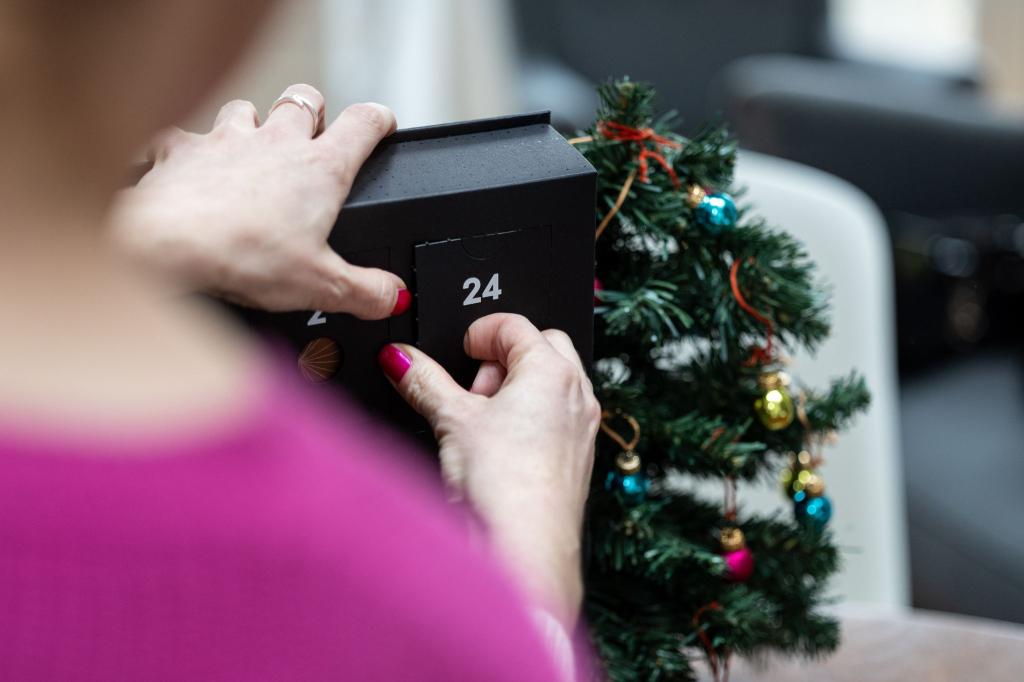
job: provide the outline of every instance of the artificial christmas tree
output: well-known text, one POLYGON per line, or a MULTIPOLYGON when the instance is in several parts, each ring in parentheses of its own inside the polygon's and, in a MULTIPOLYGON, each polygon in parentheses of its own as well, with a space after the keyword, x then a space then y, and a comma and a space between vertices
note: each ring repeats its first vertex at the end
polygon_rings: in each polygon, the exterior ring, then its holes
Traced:
POLYGON ((827 527, 832 511, 820 473, 820 445, 869 403, 864 381, 855 374, 835 380, 825 391, 803 388, 786 376, 784 349, 813 348, 828 335, 827 296, 799 242, 738 207, 730 188, 737 147, 723 127, 711 127, 689 140, 672 132, 672 117, 653 118, 654 88, 625 79, 603 85, 597 120, 592 128, 571 141, 598 169, 595 385, 605 410, 586 524, 586 615, 606 675, 613 680, 692 680, 696 659, 703 658, 716 678, 727 679, 730 656, 770 652, 815 656, 833 650, 838 640, 837 622, 818 611, 839 558, 827 527), (735 499, 738 485, 773 479, 780 473, 793 509, 767 518, 741 515, 735 499), (700 498, 676 484, 679 476, 721 480, 725 493, 721 505, 700 498))

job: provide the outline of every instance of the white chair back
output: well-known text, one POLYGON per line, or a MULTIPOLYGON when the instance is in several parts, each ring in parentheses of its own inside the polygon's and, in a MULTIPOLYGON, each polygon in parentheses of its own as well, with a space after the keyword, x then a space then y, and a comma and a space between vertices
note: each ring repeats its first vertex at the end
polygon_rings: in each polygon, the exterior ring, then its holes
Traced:
MULTIPOLYGON (((750 203, 771 222, 802 240, 824 279, 832 286, 832 335, 813 356, 797 354, 790 370, 794 378, 812 387, 824 386, 829 379, 857 368, 865 375, 872 394, 872 405, 825 455, 827 463, 821 470, 835 509, 831 524, 843 553, 843 567, 833 584, 835 594, 845 600, 901 606, 909 603, 909 569, 899 432, 894 319, 894 296, 891 252, 885 225, 877 208, 860 191, 836 177, 799 164, 750 152, 742 152, 738 164, 737 183, 749 189, 740 203, 750 203)), ((739 501, 753 509, 770 509, 786 504, 778 487, 741 489, 739 501)))

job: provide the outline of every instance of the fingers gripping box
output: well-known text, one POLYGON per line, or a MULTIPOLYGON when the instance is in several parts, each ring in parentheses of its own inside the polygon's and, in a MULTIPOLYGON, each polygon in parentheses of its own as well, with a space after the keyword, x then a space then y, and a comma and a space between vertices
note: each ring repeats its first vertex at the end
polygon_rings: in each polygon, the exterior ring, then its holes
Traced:
POLYGON ((549 125, 549 114, 542 113, 398 131, 381 144, 362 169, 330 237, 330 246, 352 264, 386 269, 403 278, 413 294, 412 308, 402 316, 380 321, 362 321, 348 315, 314 311, 290 314, 243 313, 250 323, 293 344, 299 370, 310 382, 342 388, 376 413, 411 429, 423 426, 386 381, 375 360, 380 347, 389 342, 412 343, 437 360, 465 387, 470 387, 478 364, 463 352, 463 334, 474 319, 496 312, 522 313, 540 328, 558 328, 569 334, 586 363, 591 360, 593 327, 594 213, 596 173, 593 167, 549 125))

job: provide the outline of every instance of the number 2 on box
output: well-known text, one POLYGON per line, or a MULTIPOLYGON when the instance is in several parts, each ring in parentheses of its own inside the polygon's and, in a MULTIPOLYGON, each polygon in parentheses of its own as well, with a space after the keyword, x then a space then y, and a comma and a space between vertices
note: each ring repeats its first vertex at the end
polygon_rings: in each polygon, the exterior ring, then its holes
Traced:
POLYGON ((491 277, 481 295, 481 280, 475 277, 470 277, 465 280, 463 284, 463 290, 470 290, 462 305, 466 306, 473 305, 481 303, 483 298, 490 298, 494 300, 498 300, 502 293, 500 286, 500 273, 495 273, 491 277))

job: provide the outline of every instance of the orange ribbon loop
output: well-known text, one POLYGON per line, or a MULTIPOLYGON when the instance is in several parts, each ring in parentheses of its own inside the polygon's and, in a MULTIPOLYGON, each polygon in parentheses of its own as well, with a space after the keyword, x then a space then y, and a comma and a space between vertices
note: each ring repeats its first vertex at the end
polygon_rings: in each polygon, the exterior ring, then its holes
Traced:
MULTIPOLYGON (((773 347, 774 325, 771 319, 758 311, 749 304, 741 291, 738 281, 738 275, 742 260, 735 260, 730 269, 730 283, 733 295, 739 306, 752 317, 765 327, 766 342, 764 347, 754 349, 748 362, 750 366, 768 364, 773 360, 773 347)), ((749 262, 753 262, 753 258, 749 258, 749 262)))
POLYGON ((698 609, 694 614, 692 618, 692 625, 705 649, 714 680, 719 680, 719 660, 710 638, 700 624, 701 617, 709 610, 719 610, 722 608, 717 601, 713 601, 698 609))

